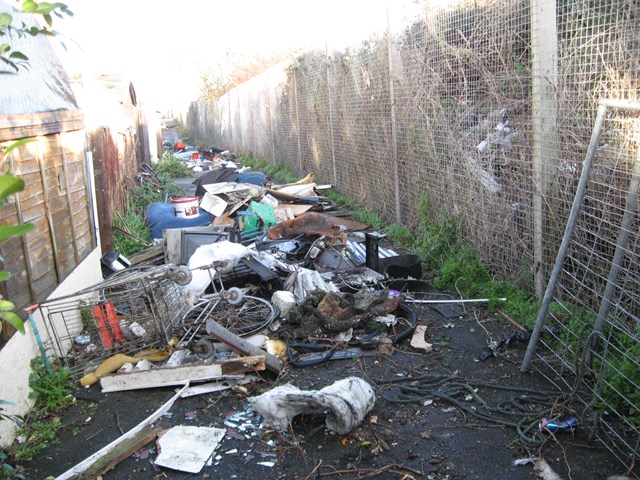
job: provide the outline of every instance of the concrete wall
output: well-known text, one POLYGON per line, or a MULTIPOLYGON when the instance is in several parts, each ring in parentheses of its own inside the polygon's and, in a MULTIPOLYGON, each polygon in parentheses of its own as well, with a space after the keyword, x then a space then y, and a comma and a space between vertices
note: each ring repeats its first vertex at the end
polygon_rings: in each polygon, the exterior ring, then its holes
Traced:
MULTIPOLYGON (((0 399, 12 402, 16 405, 5 406, 5 413, 19 415, 25 415, 33 405, 33 400, 29 398, 29 385, 30 363, 39 353, 33 330, 27 321, 24 335, 18 333, 13 336, 0 352, 0 366, 2 373, 0 384, 0 399)), ((95 248, 64 282, 58 286, 51 295, 50 298, 60 297, 74 293, 102 281, 100 262, 101 255, 100 248, 95 248)), ((4 419, 0 424, 0 447, 6 447, 12 443, 15 435, 15 424, 4 419)), ((35 313, 36 325, 44 343, 46 343, 47 330, 42 320, 35 313)))

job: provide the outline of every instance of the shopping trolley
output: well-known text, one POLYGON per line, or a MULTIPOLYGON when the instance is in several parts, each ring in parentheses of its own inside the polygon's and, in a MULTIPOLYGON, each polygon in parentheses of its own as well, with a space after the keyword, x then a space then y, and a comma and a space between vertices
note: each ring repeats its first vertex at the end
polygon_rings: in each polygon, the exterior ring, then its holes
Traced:
POLYGON ((139 351, 151 348, 164 348, 171 342, 173 330, 192 307, 186 300, 181 287, 190 281, 191 273, 187 267, 170 265, 134 267, 118 271, 105 281, 71 295, 48 300, 39 304, 33 315, 41 315, 47 334, 43 344, 47 356, 61 362, 75 374, 92 370, 108 357, 118 353, 134 356, 139 351))

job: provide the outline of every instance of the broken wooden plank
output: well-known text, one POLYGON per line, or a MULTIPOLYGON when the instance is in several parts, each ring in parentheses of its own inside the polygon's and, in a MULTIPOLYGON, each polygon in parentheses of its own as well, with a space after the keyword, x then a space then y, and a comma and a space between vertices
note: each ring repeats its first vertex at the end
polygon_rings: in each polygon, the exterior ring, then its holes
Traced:
POLYGON ((259 356, 264 356, 266 359, 266 368, 275 373, 280 373, 282 368, 281 363, 278 358, 262 349, 252 344, 246 340, 238 336, 218 323, 211 319, 207 319, 206 324, 206 330, 208 334, 229 346, 235 351, 244 355, 259 356))
POLYGON ((100 379, 103 393, 119 391, 182 385, 187 382, 198 382, 218 379, 247 372, 265 370, 265 356, 257 355, 208 364, 190 364, 174 367, 168 367, 104 376, 100 379))
POLYGON ((84 480, 92 480, 98 478, 131 456, 135 452, 155 439, 158 435, 160 429, 147 426, 134 436, 127 439, 118 445, 106 455, 98 460, 80 475, 77 478, 84 480))
POLYGON ((143 264, 150 264, 157 265, 161 264, 164 256, 164 244, 158 244, 152 246, 133 255, 128 258, 132 266, 143 264))
POLYGON ((258 376, 252 375, 246 375, 246 376, 234 378, 228 377, 227 379, 223 379, 208 383, 193 386, 184 391, 183 392, 181 398, 184 398, 199 395, 217 392, 232 388, 238 385, 242 385, 260 380, 258 376))
POLYGON ((136 426, 123 435, 101 449, 59 476, 54 480, 66 480, 83 478, 80 475, 89 469, 99 460, 104 457, 121 444, 129 439, 134 437, 147 426, 153 423, 157 420, 172 407, 173 403, 177 400, 188 387, 189 383, 187 381, 183 388, 172 397, 156 411, 136 426))

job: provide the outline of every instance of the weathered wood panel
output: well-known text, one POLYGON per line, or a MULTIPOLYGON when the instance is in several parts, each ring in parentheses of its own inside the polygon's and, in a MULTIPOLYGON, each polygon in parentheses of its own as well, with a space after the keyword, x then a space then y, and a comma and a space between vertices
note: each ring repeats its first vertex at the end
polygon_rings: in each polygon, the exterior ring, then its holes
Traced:
MULTIPOLYGON (((0 244, 0 254, 5 259, 4 268, 13 275, 3 286, 4 294, 15 303, 19 310, 31 304, 44 300, 74 269, 92 250, 96 243, 94 233, 85 164, 85 131, 54 133, 38 137, 37 141, 29 143, 12 151, 10 155, 10 170, 25 181, 25 190, 15 195, 0 211, 0 224, 34 223, 34 230, 25 236, 6 240, 0 244)), ((6 129, 8 124, 11 132, 36 132, 19 123, 26 118, 19 119, 2 117, 0 121, 0 141, 17 138, 8 134, 6 129)), ((75 115, 62 115, 62 124, 71 117, 73 121, 62 126, 62 131, 83 117, 75 115)), ((50 117, 38 117, 46 124, 41 131, 48 132, 50 117)), ((4 341, 0 337, 0 348, 4 341)))
POLYGON ((0 117, 0 142, 17 140, 25 138, 55 134, 66 131, 82 130, 84 127, 84 116, 81 111, 60 111, 56 112, 48 112, 18 115, 6 115, 0 117))

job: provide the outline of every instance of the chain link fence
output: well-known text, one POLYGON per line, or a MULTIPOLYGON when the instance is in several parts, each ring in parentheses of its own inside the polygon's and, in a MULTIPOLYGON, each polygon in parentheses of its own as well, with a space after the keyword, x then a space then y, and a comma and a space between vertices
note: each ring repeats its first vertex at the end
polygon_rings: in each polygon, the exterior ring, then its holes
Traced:
MULTIPOLYGON (((478 251, 496 278, 530 290, 543 298, 573 205, 601 99, 640 99, 640 2, 636 0, 474 1, 441 6, 422 0, 417 15, 407 19, 403 1, 374 17, 381 30, 362 42, 340 50, 327 47, 305 53, 257 77, 215 101, 193 103, 187 118, 187 129, 194 137, 275 163, 284 162, 301 176, 313 171, 321 183, 332 183, 336 189, 392 222, 416 228, 420 199, 428 195, 432 218, 450 214, 462 226, 466 241, 478 251)), ((560 387, 580 382, 584 388, 577 389, 586 411, 595 412, 598 436, 627 467, 634 466, 640 443, 640 297, 638 201, 627 200, 638 175, 639 121, 637 110, 610 109, 604 121, 585 196, 549 312, 545 328, 532 365, 560 387), (608 307, 599 341, 587 344, 605 302, 608 307), (621 266, 611 291, 606 290, 612 265, 621 266), (628 238, 620 248, 619 236, 626 230, 628 238)))

